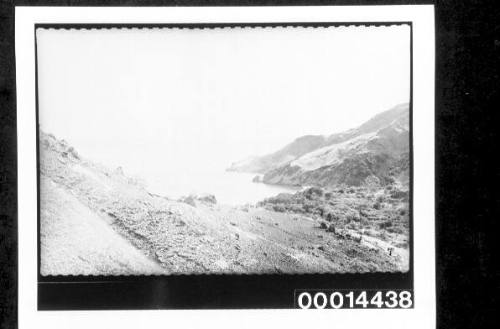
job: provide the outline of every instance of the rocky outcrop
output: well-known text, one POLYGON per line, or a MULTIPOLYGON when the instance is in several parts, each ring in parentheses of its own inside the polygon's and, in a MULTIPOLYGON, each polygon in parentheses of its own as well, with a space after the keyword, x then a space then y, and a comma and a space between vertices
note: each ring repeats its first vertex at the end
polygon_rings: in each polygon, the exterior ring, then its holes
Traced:
POLYGON ((210 205, 216 205, 217 201, 215 196, 210 194, 205 194, 201 195, 190 195, 185 197, 181 197, 178 201, 188 204, 194 207, 195 207, 199 204, 210 205))

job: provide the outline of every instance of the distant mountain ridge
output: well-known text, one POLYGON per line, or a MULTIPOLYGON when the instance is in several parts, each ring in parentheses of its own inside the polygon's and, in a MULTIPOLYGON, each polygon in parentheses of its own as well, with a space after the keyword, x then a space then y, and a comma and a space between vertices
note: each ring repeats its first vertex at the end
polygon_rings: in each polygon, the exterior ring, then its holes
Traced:
POLYGON ((272 184, 291 185, 300 185, 329 187, 341 184, 352 186, 369 184, 382 185, 396 182, 407 186, 408 180, 409 146, 409 104, 402 104, 376 115, 358 127, 341 133, 333 134, 329 136, 311 135, 300 137, 277 152, 260 157, 254 157, 242 162, 234 163, 228 170, 243 172, 253 172, 263 174, 263 182, 272 184))
POLYGON ((309 153, 311 151, 326 145, 327 138, 325 136, 317 135, 307 135, 298 138, 278 151, 261 157, 254 157, 238 162, 232 164, 228 171, 246 172, 259 173, 263 174, 269 170, 278 166, 286 164, 305 154, 309 153))

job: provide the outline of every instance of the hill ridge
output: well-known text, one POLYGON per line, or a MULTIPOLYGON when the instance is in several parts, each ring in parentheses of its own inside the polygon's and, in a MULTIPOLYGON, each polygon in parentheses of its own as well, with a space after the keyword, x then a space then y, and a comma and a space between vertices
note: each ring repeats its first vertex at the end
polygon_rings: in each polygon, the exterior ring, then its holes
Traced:
POLYGON ((409 103, 403 103, 383 112, 377 114, 356 128, 327 136, 317 135, 308 135, 300 137, 276 152, 260 157, 254 157, 246 161, 233 164, 228 170, 244 172, 254 172, 263 174, 263 183, 285 185, 307 185, 325 187, 333 187, 340 184, 360 186, 368 183, 385 185, 396 181, 403 185, 407 185, 408 180, 405 176, 405 165, 398 165, 408 157, 409 151, 409 103))

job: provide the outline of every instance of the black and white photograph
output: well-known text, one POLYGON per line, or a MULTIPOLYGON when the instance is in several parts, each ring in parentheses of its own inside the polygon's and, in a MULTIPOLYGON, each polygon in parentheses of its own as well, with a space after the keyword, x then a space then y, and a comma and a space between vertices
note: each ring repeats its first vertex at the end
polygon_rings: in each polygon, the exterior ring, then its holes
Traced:
POLYGON ((75 0, 14 0, 1 2, 0 13, 1 208, 0 233, 0 327, 25 329, 152 328, 168 326, 176 328, 336 328, 405 329, 492 327, 496 285, 488 236, 495 221, 490 205, 495 205, 492 161, 481 161, 480 156, 495 154, 494 122, 497 37, 493 4, 440 1, 307 1, 75 0))
POLYGON ((412 243, 412 165, 411 25, 407 23, 369 24, 343 24, 318 25, 245 25, 108 27, 56 26, 36 26, 38 187, 39 191, 39 269, 41 276, 84 276, 210 274, 291 274, 409 272, 412 243))
POLYGON ((435 249, 435 159, 434 10, 433 6, 179 6, 168 7, 46 6, 16 7, 15 25, 18 227, 18 287, 20 328, 133 328, 162 326, 205 328, 305 327, 317 322, 344 328, 432 328, 436 320, 435 249))
POLYGON ((495 126, 498 43, 498 21, 493 3, 417 0, 348 1, 130 0, 8 0, 0 4, 0 201, 0 327, 26 329, 151 328, 164 327, 202 329, 307 328, 388 329, 493 328, 498 271, 490 270, 495 218, 492 208, 498 189, 494 182, 495 126))

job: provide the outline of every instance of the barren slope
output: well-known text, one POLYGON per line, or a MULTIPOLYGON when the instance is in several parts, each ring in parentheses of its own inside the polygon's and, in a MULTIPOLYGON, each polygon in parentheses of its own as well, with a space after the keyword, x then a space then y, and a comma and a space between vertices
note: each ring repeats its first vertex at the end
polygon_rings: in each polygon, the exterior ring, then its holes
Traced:
POLYGON ((41 275, 69 275, 73 274, 92 275, 133 274, 160 274, 164 272, 160 264, 147 257, 116 232, 104 221, 72 195, 45 177, 42 177, 40 184, 41 194, 40 224, 41 256, 43 260, 41 264, 41 275))
POLYGON ((65 274, 69 268, 73 274, 85 274, 91 272, 114 274, 128 274, 141 267, 147 273, 157 272, 158 264, 166 274, 183 273, 304 273, 362 271, 394 271, 405 270, 406 265, 401 257, 388 255, 383 248, 373 248, 351 240, 342 239, 334 234, 327 234, 316 219, 306 216, 278 212, 257 207, 233 207, 214 204, 210 201, 197 199, 189 203, 176 201, 152 194, 134 180, 127 177, 120 169, 110 170, 84 159, 68 144, 42 132, 40 139, 40 166, 41 178, 45 188, 41 208, 48 210, 41 221, 44 272, 54 274, 65 274), (66 243, 72 235, 79 234, 80 230, 87 232, 85 240, 88 245, 96 245, 91 250, 102 250, 102 256, 109 257, 109 268, 87 265, 100 264, 101 256, 66 243), (111 229, 125 239, 135 248, 119 248, 109 253, 99 245, 109 240, 111 245, 115 245, 115 239, 110 239, 111 229), (60 226, 60 220, 68 215, 70 210, 71 223, 89 221, 95 224, 73 226, 71 233, 67 224, 60 226), (72 199, 70 208, 58 202, 66 198, 72 199), (143 257, 136 255, 139 249, 143 257))

